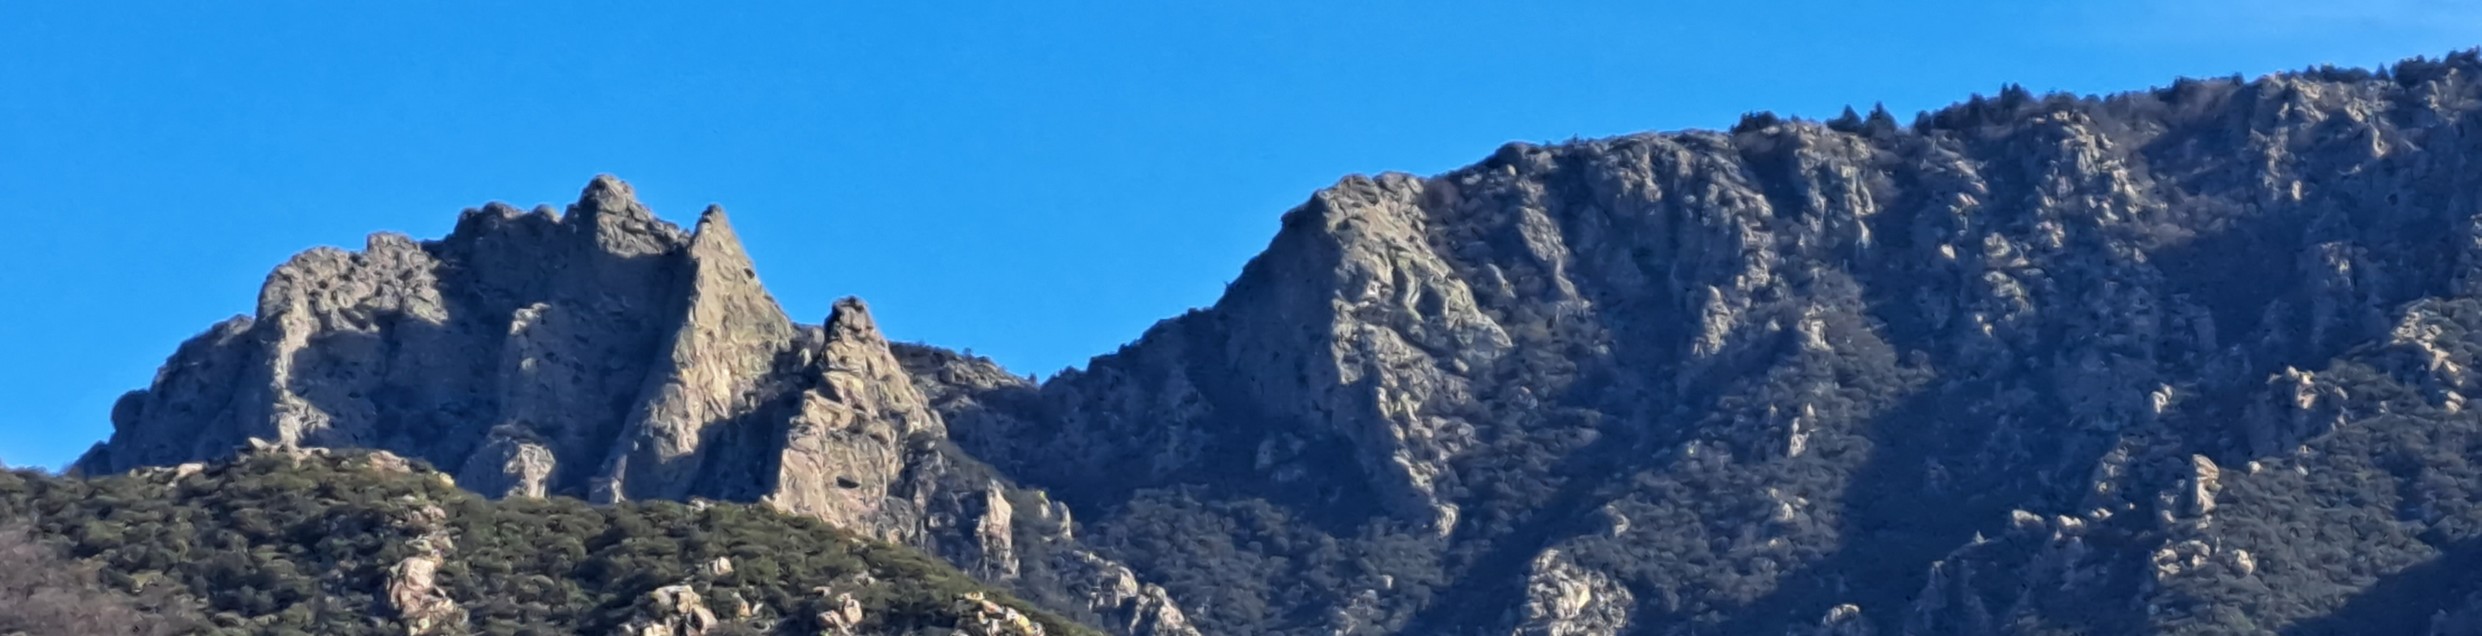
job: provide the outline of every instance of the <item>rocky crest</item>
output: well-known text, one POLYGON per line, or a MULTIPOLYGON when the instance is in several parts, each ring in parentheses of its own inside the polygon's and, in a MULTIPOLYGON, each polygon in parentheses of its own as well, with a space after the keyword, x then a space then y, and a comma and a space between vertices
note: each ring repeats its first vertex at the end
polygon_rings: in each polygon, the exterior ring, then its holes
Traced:
POLYGON ((1130 633, 1335 634, 1647 634, 2460 633, 2473 623, 2471 568, 2482 544, 2481 420, 2464 404, 2482 385, 2482 59, 2470 52, 2374 72, 2326 69, 2254 79, 2184 80, 2163 89, 2098 98, 2004 90, 1900 125, 1885 111, 1815 123, 1755 115, 1733 128, 1502 148, 1478 165, 1435 176, 1350 176, 1297 207, 1216 304, 1160 323, 1122 349, 1040 384, 966 355, 884 342, 857 301, 841 304, 822 328, 791 324, 765 295, 717 209, 688 236, 649 217, 617 181, 598 180, 566 215, 487 207, 438 243, 379 235, 362 253, 313 250, 272 275, 257 317, 224 322, 181 348, 154 385, 115 409, 116 434, 80 467, 111 472, 213 457, 254 436, 297 445, 381 447, 434 462, 490 494, 758 500, 920 547, 1060 610, 1130 633))
MULTIPOLYGON (((941 419, 911 382, 861 300, 842 299, 821 326, 796 325, 764 290, 722 207, 709 207, 689 234, 655 218, 621 180, 598 176, 564 215, 495 204, 466 212, 449 238, 424 242, 393 234, 373 235, 360 253, 324 248, 303 253, 271 273, 256 316, 232 318, 182 346, 147 390, 131 392, 114 408, 115 436, 78 461, 77 471, 100 474, 221 457, 245 446, 381 449, 439 466, 466 488, 494 496, 574 495, 603 503, 637 500, 761 501, 862 534, 926 548, 1004 584, 1020 584, 1046 599, 1068 588, 1104 590, 1099 596, 1058 603, 1116 612, 1132 634, 1194 634, 1157 587, 1148 605, 1121 591, 1127 570, 1092 581, 1018 580, 1023 557, 1105 561, 1075 546, 1065 510, 1044 524, 1014 522, 1007 498, 1029 496, 951 456, 941 419), (1013 548, 1020 534, 1057 547, 1026 557, 1013 548)), ((428 612, 410 587, 402 612, 428 612)), ((418 588, 422 563, 408 563, 404 579, 418 588)))
POLYGON ((2093 99, 2007 89, 1900 125, 1883 111, 1820 123, 1754 116, 1731 131, 1648 134, 1547 146, 1512 143, 1478 165, 1437 176, 1349 177, 1301 205, 1216 305, 1160 323, 1133 344, 1040 386, 940 366, 917 370, 967 450, 1070 503, 1099 544, 1189 601, 1208 629, 1248 633, 2257 633, 2274 629, 2415 631, 2420 618, 2378 618, 2390 602, 2439 609, 2442 625, 2459 621, 2461 585, 2423 566, 2470 552, 2475 476, 2452 453, 2482 431, 2463 407, 2476 362, 2464 321, 2482 278, 2482 60, 2465 53, 2374 72, 2325 69, 2254 80, 2185 80, 2165 89, 2093 99), (1204 533, 1218 546, 1165 552, 1204 533))

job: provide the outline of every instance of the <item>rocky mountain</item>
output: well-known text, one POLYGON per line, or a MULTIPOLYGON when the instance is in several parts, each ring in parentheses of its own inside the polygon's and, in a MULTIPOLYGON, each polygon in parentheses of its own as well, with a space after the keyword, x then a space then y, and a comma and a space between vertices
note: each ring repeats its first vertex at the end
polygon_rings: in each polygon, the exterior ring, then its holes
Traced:
POLYGON ((1304 634, 2476 634, 2482 584, 2463 567, 2482 558, 2482 419, 2463 410, 2482 363, 2482 55, 2468 52, 2371 71, 2325 68, 2253 79, 2205 79, 2108 97, 2036 95, 2016 86, 1902 123, 1882 110, 1818 123, 1753 114, 1734 128, 1504 147, 1479 164, 1437 176, 1349 177, 1285 214, 1278 234, 1214 305, 1159 323, 1126 347, 1039 384, 982 360, 927 346, 887 344, 856 301, 815 327, 789 322, 762 289, 718 209, 686 233, 652 219, 619 182, 599 178, 567 212, 476 209, 439 242, 378 235, 362 253, 314 249, 272 274, 256 315, 222 323, 178 351, 154 384, 114 409, 115 435, 78 464, 95 475, 219 456, 256 438, 278 446, 378 448, 430 461, 491 496, 757 500, 867 535, 916 545, 1064 615, 1130 634, 1304 634))
POLYGON ((572 496, 599 503, 651 500, 759 501, 872 538, 915 546, 1090 623, 1119 626, 1130 634, 1196 634, 1160 588, 1139 583, 1126 567, 1077 547, 1067 507, 1009 484, 947 443, 942 420, 908 378, 861 301, 841 300, 821 325, 794 324, 763 289, 722 208, 709 208, 688 233, 654 217, 625 183, 607 176, 594 179, 565 214, 495 205, 467 211, 448 238, 424 242, 393 234, 373 235, 360 253, 322 247, 299 255, 270 274, 255 316, 230 319, 180 347, 149 389, 128 394, 114 408, 115 435, 77 462, 75 471, 97 475, 222 457, 245 447, 378 449, 450 470, 461 486, 494 497, 572 496))

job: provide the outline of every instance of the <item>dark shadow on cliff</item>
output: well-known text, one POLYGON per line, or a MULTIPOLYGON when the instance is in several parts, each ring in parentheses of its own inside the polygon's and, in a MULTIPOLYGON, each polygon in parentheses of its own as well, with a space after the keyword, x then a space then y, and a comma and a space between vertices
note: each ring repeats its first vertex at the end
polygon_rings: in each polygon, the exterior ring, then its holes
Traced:
MULTIPOLYGON (((1831 549, 1813 561, 1787 564, 1772 588, 1748 603, 1725 608, 1696 634, 1781 634, 1803 625, 1814 625, 1837 604, 1854 603, 1880 633, 1900 633, 1915 596, 1923 590, 1932 564, 1971 541, 1978 531, 1998 531, 2013 508, 2045 499, 2043 471, 2055 466, 2088 466, 2108 448, 2110 437, 2074 431, 2057 400, 2043 399, 2019 409, 2038 415, 2021 421, 1981 408, 2009 389, 2042 384, 2034 354, 2011 357, 1988 373, 1963 359, 1956 339, 1962 329, 1923 312, 1922 287, 1970 285, 1936 264, 1911 259, 1931 253, 1918 230, 1942 203, 1919 156, 1925 140, 1880 135, 1871 139, 1895 197, 1887 209, 1864 221, 1879 241, 1845 264, 1859 293, 1855 305, 1839 307, 1859 320, 1868 334, 1905 362, 1845 360, 1859 369, 1905 378, 1905 389, 1847 426, 1864 457, 1842 477, 1831 549), (2034 455, 2019 465, 1984 457, 1998 443, 2032 444, 2034 455)), ((1808 177, 1792 172, 1791 147, 1755 133, 1740 135, 1744 159, 1778 209, 1801 210, 1806 199, 1788 184, 1808 177)), ((1703 618, 1666 613, 1653 590, 1638 590, 1640 601, 1632 633, 1662 634, 1703 618)), ((1995 193, 2014 188, 2014 175, 1989 174, 1995 193)))
MULTIPOLYGON (((1482 538, 1480 547, 1449 555, 1462 560, 1448 578, 1465 582, 1422 605, 1400 633, 1477 633, 1505 627, 1506 618, 1523 598, 1532 558, 1559 540, 1591 529, 1597 521, 1590 510, 1617 495, 1609 479, 1618 476, 1623 481, 1639 469, 1631 462, 1644 448, 1642 426, 1623 425, 1604 429, 1607 433, 1593 443, 1562 458, 1554 471, 1562 485, 1549 497, 1509 521, 1506 530, 1482 538)), ((1455 538, 1471 541, 1477 532, 1471 522, 1460 527, 1455 538)))
POLYGON ((305 431, 301 443, 306 446, 377 449, 424 460, 452 472, 465 461, 490 425, 491 405, 465 402, 443 403, 442 397, 461 389, 439 385, 471 383, 477 374, 463 371, 441 379, 408 369, 416 358, 458 355, 439 345, 456 337, 446 326, 400 315, 388 315, 386 326, 376 333, 341 330, 320 332, 292 356, 286 389, 328 418, 331 428, 305 431))
POLYGON ((286 387, 313 407, 329 414, 369 413, 367 433, 348 439, 305 439, 305 445, 375 448, 425 460, 456 475, 504 419, 501 390, 503 356, 518 309, 548 302, 566 324, 562 352, 585 352, 588 359, 544 361, 579 365, 610 395, 591 412, 563 414, 572 422, 585 422, 585 430, 561 430, 555 422, 522 422, 531 436, 549 442, 557 458, 551 493, 584 497, 587 479, 599 470, 641 397, 646 377, 680 319, 675 252, 623 257, 592 248, 566 250, 560 241, 571 240, 546 211, 501 219, 496 226, 475 229, 477 214, 470 212, 454 236, 421 244, 440 264, 433 272, 444 320, 434 321, 392 311, 367 318, 377 331, 323 330, 290 361, 295 373, 286 387), (653 289, 612 291, 576 272, 620 273, 644 279, 653 289))
MULTIPOLYGON (((1816 621, 1837 603, 1850 602, 1864 608, 1864 618, 1878 622, 1883 633, 1896 633, 1898 613, 1922 587, 1930 563, 1969 539, 1976 529, 1988 529, 2005 516, 2009 504, 2003 492, 1976 488, 1942 488, 1929 485, 1925 468, 1933 458, 1948 455, 1934 427, 1945 394, 1922 390, 1866 425, 1863 434, 1869 441, 1870 456, 1848 480, 1842 499, 1843 513, 1837 531, 1841 545, 1824 559, 1800 567, 1780 579, 1774 592, 1730 612, 1730 618, 1711 633, 1730 634, 1785 633, 1788 627, 1816 621)), ((1639 633, 1661 633, 1648 624, 1639 633)))
MULTIPOLYGON (((1926 283, 1971 284, 1921 264, 1893 258, 1856 264, 1871 315, 1899 350, 1935 358, 1933 385, 1867 421, 1858 432, 1869 441, 1870 457, 1847 477, 1835 550, 1782 576, 1775 591, 1729 612, 1715 633, 1777 633, 1815 621, 1836 603, 1855 602, 1883 634, 1900 632, 1935 563, 1982 534, 2003 532, 2011 510, 2020 507, 2047 514, 2073 508, 2088 472, 2121 434, 2081 424, 2073 413, 2083 405, 2064 403, 2055 384, 2080 348, 2099 346, 2050 317, 2025 347, 1986 373, 1959 357, 1956 326, 1941 327, 1917 309, 1917 288, 1926 283), (2033 402, 1995 409, 2006 393, 2031 391, 2033 402), (2013 450, 2029 453, 2020 459, 1985 457, 2013 450)), ((2301 247, 2302 220, 2289 208, 2229 220, 2210 232, 2149 252, 2151 263, 2135 262, 2104 249, 2103 242, 2142 243, 2160 238, 2072 223, 2059 262, 2039 262, 2055 286, 2042 311, 2084 312, 2079 303, 2095 290, 2130 284, 2114 271, 2164 271, 2163 287, 2140 291, 2162 306, 2185 294, 2203 295, 2220 332, 2233 341, 2255 342, 2260 333, 2257 317, 2267 303, 2295 290, 2298 282, 2264 272, 2268 261, 2290 264, 2301 247)), ((1921 253, 1912 242, 1918 214, 1933 208, 1913 166, 1900 159, 1890 171, 1907 197, 1873 222, 1885 242, 1873 248, 1891 254, 1921 253)), ((2017 206, 2015 197, 2034 191, 2043 175, 2030 165, 2024 173, 1996 168, 1985 175, 1996 203, 1981 227, 2028 241, 2033 211, 2017 206)), ((2342 350, 2349 338, 2274 354, 2242 357, 2240 376, 2255 378, 2286 361, 2323 359, 2342 350)), ((2156 362, 2168 382, 2194 377, 2221 351, 2170 352, 2156 362)), ((2023 131, 1986 130, 1964 142, 1976 155, 2017 155, 2023 131)), ((2097 607, 2081 616, 2063 617, 2070 625, 2132 625, 2143 621, 2127 607, 2097 607)), ((2236 382, 2214 387, 2184 408, 2243 402, 2254 384, 2236 382)), ((2181 431, 2176 436, 2214 446, 2221 431, 2181 431)), ((2016 599, 1986 598, 2003 612, 2016 599)), ((1771 200, 1795 200, 1771 189, 1771 200)), ((1656 632, 1666 626, 1640 625, 1641 631, 1656 632)), ((1639 615, 1658 615, 1649 605, 1639 615)))

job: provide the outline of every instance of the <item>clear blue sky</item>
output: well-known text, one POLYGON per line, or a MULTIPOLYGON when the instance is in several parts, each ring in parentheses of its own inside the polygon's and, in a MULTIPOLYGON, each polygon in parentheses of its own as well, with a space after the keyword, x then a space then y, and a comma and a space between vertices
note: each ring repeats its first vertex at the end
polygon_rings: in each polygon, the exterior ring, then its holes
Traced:
POLYGON ((2256 74, 2324 62, 2364 66, 2482 44, 2482 13, 2469 1, 2148 0, 1852 2, 749 2, 694 9, 634 3, 65 2, 0 2, 0 303, 0 462, 57 466, 108 433, 107 408, 121 392, 144 385, 174 346, 218 319, 250 311, 263 275, 294 252, 317 245, 358 246, 372 230, 441 236, 461 209, 491 201, 565 204, 595 172, 620 174, 664 217, 684 223, 709 201, 728 205, 764 279, 797 318, 817 322, 839 295, 868 298, 893 337, 972 349, 1025 372, 1050 373, 1116 347, 1156 320, 1208 302, 1273 233, 1280 213, 1344 174, 1396 170, 1431 174, 1474 161, 1504 142, 1727 126, 1746 109, 1826 117, 1844 105, 1884 101, 1902 117, 2008 83, 2089 93, 2159 85, 2178 75, 2256 74))

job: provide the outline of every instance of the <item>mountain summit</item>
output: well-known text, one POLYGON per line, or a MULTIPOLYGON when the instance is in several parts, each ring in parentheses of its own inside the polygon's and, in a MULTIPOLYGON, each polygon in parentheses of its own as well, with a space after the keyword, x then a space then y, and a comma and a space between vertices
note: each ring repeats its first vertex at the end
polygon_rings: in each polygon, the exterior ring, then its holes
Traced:
POLYGON ((461 486, 492 496, 573 496, 600 503, 642 500, 764 501, 785 512, 819 518, 853 533, 922 547, 968 570, 1091 621, 1123 625, 1140 634, 1195 634, 1160 588, 1138 584, 1126 568, 1075 546, 1065 506, 1010 486, 946 443, 944 425, 906 375, 861 300, 840 300, 821 326, 793 323, 762 287, 722 207, 708 208, 690 233, 655 218, 619 179, 598 175, 564 214, 494 205, 466 212, 448 238, 424 242, 393 234, 373 235, 359 254, 324 248, 303 253, 270 274, 256 316, 230 319, 181 347, 151 388, 126 395, 114 409, 115 436, 80 459, 74 470, 95 475, 220 457, 250 445, 378 449, 420 459, 453 473, 461 486))
POLYGON ((2482 361, 2482 57, 2470 52, 2373 71, 2322 69, 2255 79, 2182 80, 2166 88, 2092 99, 2005 89, 1900 125, 1884 111, 1816 123, 1753 115, 1734 128, 1502 148, 1479 164, 1437 176, 1350 176, 1285 215, 1279 233, 1215 304, 1162 322, 1122 349, 1039 385, 969 355, 885 341, 860 301, 843 301, 820 327, 791 322, 761 287, 720 208, 687 233, 652 218, 620 181, 598 177, 566 214, 486 206, 438 242, 379 234, 361 253, 313 249, 271 274, 255 316, 222 322, 177 351, 154 383, 114 409, 115 435, 77 465, 96 474, 217 457, 248 444, 372 448, 431 461, 488 496, 758 500, 869 536, 916 545, 1067 616, 1126 634, 2173 634, 2482 633, 2482 551, 2482 419, 2465 409, 2482 361))

